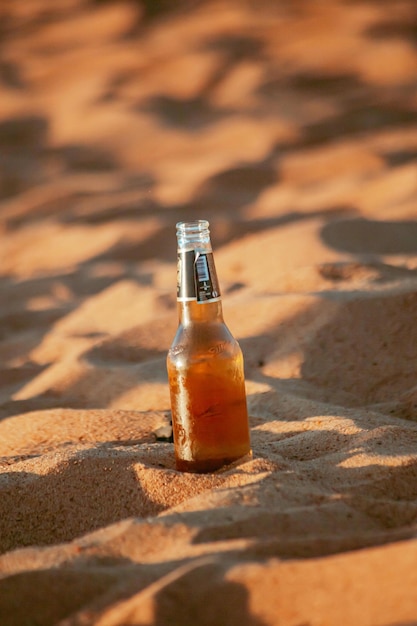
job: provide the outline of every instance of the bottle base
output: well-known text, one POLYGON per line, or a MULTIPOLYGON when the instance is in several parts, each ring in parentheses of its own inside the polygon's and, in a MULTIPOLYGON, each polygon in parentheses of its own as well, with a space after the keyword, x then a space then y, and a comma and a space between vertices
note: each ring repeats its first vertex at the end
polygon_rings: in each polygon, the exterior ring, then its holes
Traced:
POLYGON ((239 465, 252 459, 253 455, 251 450, 243 456, 237 457, 230 457, 209 459, 188 461, 186 460, 176 458, 176 468, 178 471, 192 473, 210 473, 226 467, 226 466, 239 465))

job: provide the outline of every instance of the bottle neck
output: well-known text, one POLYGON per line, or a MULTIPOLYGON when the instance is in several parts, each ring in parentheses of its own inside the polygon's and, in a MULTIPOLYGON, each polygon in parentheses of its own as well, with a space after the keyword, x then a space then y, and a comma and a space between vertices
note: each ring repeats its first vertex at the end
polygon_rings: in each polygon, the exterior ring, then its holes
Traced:
POLYGON ((183 326, 186 326, 195 323, 210 323, 223 322, 223 316, 221 299, 214 302, 199 303, 195 301, 190 301, 184 302, 178 301, 177 306, 179 321, 183 326))
POLYGON ((203 220, 192 222, 182 222, 177 224, 178 259, 177 272, 177 298, 180 323, 184 325, 201 322, 223 321, 220 290, 215 267, 210 238, 208 221, 203 220))

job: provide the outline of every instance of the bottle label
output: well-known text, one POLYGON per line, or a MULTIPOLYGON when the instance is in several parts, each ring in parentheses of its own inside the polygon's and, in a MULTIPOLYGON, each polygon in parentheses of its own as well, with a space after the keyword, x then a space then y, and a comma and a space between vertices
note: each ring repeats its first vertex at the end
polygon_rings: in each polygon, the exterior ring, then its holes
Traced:
POLYGON ((220 299, 220 291, 212 252, 201 252, 194 250, 187 250, 178 252, 177 277, 177 301, 184 301, 195 300, 200 303, 218 300, 220 299))

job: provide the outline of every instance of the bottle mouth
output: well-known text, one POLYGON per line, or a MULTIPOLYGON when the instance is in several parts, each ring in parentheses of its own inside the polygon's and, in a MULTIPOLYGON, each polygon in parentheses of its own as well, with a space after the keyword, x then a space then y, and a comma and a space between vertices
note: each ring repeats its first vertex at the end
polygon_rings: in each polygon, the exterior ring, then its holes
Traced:
POLYGON ((206 220, 194 220, 196 221, 184 222, 178 222, 176 225, 177 230, 176 230, 178 246, 182 248, 189 246, 202 245, 206 245, 210 244, 209 222, 206 220))
POLYGON ((176 223, 177 233, 182 235, 191 234, 195 234, 204 232, 209 230, 209 222, 206 220, 193 220, 195 221, 183 222, 176 223))

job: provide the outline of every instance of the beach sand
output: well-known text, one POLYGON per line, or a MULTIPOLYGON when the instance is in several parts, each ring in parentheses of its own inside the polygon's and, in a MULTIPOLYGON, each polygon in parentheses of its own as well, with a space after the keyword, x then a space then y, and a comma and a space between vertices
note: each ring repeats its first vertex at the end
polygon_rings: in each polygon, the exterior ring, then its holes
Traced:
POLYGON ((414 1, 392 3, 354 0, 187 2, 123 2, 20 0, 1 4, 0 121, 0 626, 127 626, 409 626, 417 620, 417 60, 414 1), (175 223, 187 219, 209 219, 225 318, 244 353, 253 458, 208 475, 176 472, 169 432, 170 410, 165 358, 177 326, 175 223))

